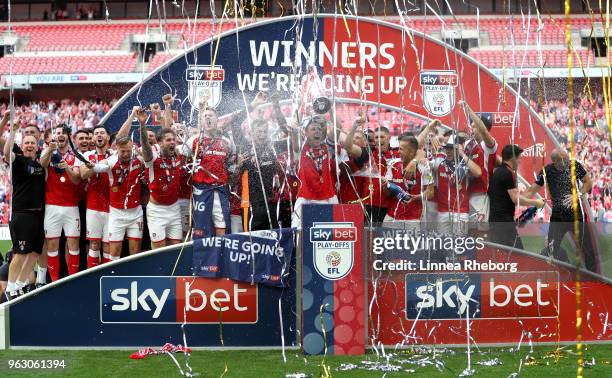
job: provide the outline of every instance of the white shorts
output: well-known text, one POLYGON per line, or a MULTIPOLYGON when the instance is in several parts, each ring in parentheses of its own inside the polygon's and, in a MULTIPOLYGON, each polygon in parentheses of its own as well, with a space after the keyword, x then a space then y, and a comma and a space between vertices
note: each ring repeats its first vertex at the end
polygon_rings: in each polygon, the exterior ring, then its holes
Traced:
POLYGON ((395 229, 410 230, 415 231, 419 231, 421 226, 421 220, 397 220, 393 218, 387 214, 383 221, 383 227, 387 227, 395 229))
MULTIPOLYGON (((219 193, 216 190, 214 193, 212 215, 214 227, 220 229, 225 229, 226 227, 225 221, 220 201, 219 193)), ((227 206, 230 206, 229 202, 227 206)))
POLYGON ((466 236, 468 232, 468 228, 469 214, 465 213, 459 213, 443 212, 438 214, 438 232, 442 234, 458 236, 466 236))
POLYGON ((86 209, 86 236, 87 240, 96 241, 108 242, 108 227, 109 213, 86 209))
POLYGON ((67 238, 80 238, 80 219, 78 207, 74 206, 69 206, 45 205, 44 223, 45 239, 51 239, 60 238, 63 229, 67 238))
POLYGON ((189 199, 185 199, 183 198, 178 200, 178 203, 180 207, 180 211, 181 221, 183 233, 186 233, 189 229, 189 219, 190 215, 189 208, 189 199))
POLYGON ((108 232, 108 238, 109 242, 122 242, 126 234, 129 239, 142 239, 143 229, 143 214, 141 205, 131 209, 116 209, 110 206, 108 232))
POLYGON ((292 214, 292 218, 291 227, 298 228, 296 229, 301 229, 302 205, 307 204, 338 204, 337 196, 334 196, 328 199, 322 200, 312 200, 301 198, 297 198, 294 204, 294 210, 292 214))
POLYGON ((146 208, 149 233, 152 242, 159 242, 168 239, 173 240, 182 241, 183 231, 182 227, 181 210, 178 201, 171 205, 159 205, 149 201, 146 208))
POLYGON ((488 231, 489 207, 489 199, 487 193, 478 193, 470 196, 469 199, 469 203, 470 211, 469 215, 470 229, 477 229, 481 231, 488 231))

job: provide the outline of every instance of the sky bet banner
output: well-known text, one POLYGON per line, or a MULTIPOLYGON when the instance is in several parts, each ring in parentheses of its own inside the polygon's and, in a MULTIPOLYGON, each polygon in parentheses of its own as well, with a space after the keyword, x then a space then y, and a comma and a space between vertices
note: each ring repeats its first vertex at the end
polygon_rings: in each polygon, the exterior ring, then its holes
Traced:
POLYGON ((365 350, 365 284, 363 260, 363 215, 360 205, 304 205, 302 223, 302 291, 302 322, 303 348, 305 353, 314 355, 326 353, 337 355, 348 354, 363 354, 365 350))
MULTIPOLYGON (((557 143, 537 115, 529 110, 528 103, 519 100, 514 90, 464 54, 433 39, 384 21, 346 16, 346 20, 332 15, 318 15, 316 19, 309 17, 288 17, 262 21, 227 32, 201 44, 157 69, 147 79, 133 87, 112 109, 102 121, 114 132, 119 128, 134 105, 147 106, 152 103, 159 103, 163 95, 170 92, 176 95, 174 106, 180 120, 196 126, 197 114, 194 110, 202 96, 208 96, 210 106, 215 107, 221 116, 243 108, 260 91, 276 94, 280 100, 287 100, 300 90, 309 65, 316 65, 325 93, 339 101, 358 101, 363 98, 369 104, 388 107, 424 118, 439 118, 446 126, 466 127, 467 117, 457 102, 463 99, 477 112, 488 112, 497 121, 491 132, 501 147, 515 139, 525 149, 539 144, 546 147, 543 154, 553 149, 557 143)), ((519 171, 523 177, 531 177, 540 167, 542 159, 523 159, 519 171)), ((344 119, 345 124, 351 124, 353 119, 344 119)))
MULTIPOLYGON (((491 246, 480 237, 466 236, 449 236, 432 233, 404 231, 379 228, 370 233, 366 246, 368 256, 370 309, 369 335, 373 343, 389 345, 430 344, 465 344, 468 337, 476 343, 517 343, 528 338, 533 342, 576 341, 576 276, 571 266, 563 266, 550 261, 546 256, 526 252, 505 250, 491 246)), ((583 322, 582 333, 583 340, 612 340, 608 319, 609 303, 612 293, 611 281, 583 272, 581 276, 582 297, 587 299, 582 301, 583 322)))
POLYGON ((194 274, 204 277, 224 277, 249 283, 254 282, 272 286, 282 287, 286 286, 286 281, 293 252, 293 229, 278 229, 277 230, 255 231, 248 233, 230 234, 223 237, 212 237, 194 240, 193 268, 194 274))
POLYGON ((185 336, 189 347, 202 346, 221 347, 220 332, 222 323, 223 346, 229 347, 281 347, 283 338, 286 346, 295 343, 295 277, 293 268, 288 270, 287 289, 236 281, 225 278, 207 278, 194 276, 192 271, 193 251, 189 243, 183 248, 179 245, 166 249, 142 253, 91 269, 49 285, 28 295, 10 306, 10 346, 67 347, 123 347, 160 346, 166 343, 183 344, 185 336), (171 274, 176 262, 176 273, 171 274), (283 308, 279 312, 279 302, 283 308))

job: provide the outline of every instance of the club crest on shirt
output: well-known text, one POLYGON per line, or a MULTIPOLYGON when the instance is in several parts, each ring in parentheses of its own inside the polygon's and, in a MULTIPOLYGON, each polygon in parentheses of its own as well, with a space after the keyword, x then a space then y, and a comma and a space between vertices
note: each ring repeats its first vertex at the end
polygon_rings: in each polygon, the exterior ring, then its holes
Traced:
POLYGON ((218 106, 221 100, 222 94, 222 86, 224 79, 224 68, 220 65, 211 66, 209 65, 189 65, 185 72, 186 78, 188 85, 188 98, 192 107, 198 108, 200 103, 205 96, 208 100, 208 106, 214 108, 218 106))

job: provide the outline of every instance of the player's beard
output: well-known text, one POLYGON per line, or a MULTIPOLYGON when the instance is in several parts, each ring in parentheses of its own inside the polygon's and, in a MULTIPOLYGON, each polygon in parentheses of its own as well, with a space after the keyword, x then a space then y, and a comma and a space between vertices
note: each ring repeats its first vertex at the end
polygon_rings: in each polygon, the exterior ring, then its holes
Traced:
POLYGON ((176 148, 175 147, 173 148, 167 147, 169 148, 162 148, 162 155, 165 157, 171 157, 175 156, 175 152, 176 148))

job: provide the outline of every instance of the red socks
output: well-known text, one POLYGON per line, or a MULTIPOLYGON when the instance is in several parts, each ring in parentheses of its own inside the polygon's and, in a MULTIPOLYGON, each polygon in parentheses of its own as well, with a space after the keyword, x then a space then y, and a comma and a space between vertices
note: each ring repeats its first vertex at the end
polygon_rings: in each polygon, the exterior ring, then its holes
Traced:
POLYGON ((102 264, 112 261, 111 256, 109 253, 103 253, 102 264))
POLYGON ((59 278, 60 262, 59 258, 58 251, 48 251, 47 254, 47 266, 50 277, 52 282, 57 281, 59 278))
POLYGON ((88 253, 87 262, 87 267, 90 268, 97 266, 100 264, 100 253, 99 251, 95 251, 90 249, 88 253))
POLYGON ((79 257, 80 251, 76 250, 78 251, 69 251, 68 259, 67 263, 68 267, 68 275, 72 275, 78 272, 79 270, 79 257))

